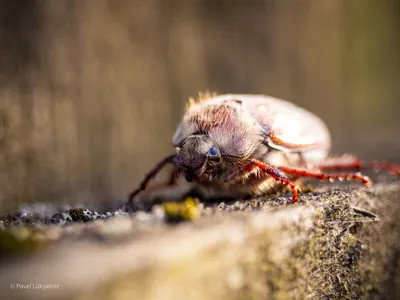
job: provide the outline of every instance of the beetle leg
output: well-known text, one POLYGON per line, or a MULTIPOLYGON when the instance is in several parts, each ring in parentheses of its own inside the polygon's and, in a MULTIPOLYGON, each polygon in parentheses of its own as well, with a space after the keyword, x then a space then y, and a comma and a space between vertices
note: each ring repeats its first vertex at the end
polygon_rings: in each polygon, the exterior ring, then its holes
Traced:
POLYGON ((149 184, 146 188, 147 191, 152 191, 164 188, 170 187, 176 184, 176 181, 179 175, 179 171, 173 170, 172 169, 167 180, 166 181, 154 184, 149 184))
POLYGON ((314 167, 319 169, 328 171, 331 170, 351 170, 372 169, 377 171, 380 170, 385 170, 390 174, 394 174, 400 177, 400 166, 383 162, 377 161, 363 162, 358 159, 355 159, 349 162, 339 163, 331 162, 333 163, 319 164, 314 167))
POLYGON ((291 189, 292 193, 292 201, 293 203, 297 202, 299 198, 298 193, 298 187, 287 178, 283 175, 281 173, 279 170, 266 163, 253 159, 252 158, 249 162, 249 166, 248 166, 246 171, 250 172, 251 171, 256 167, 257 167, 261 170, 269 175, 275 180, 280 183, 287 186, 291 189))
MULTIPOLYGON (((152 179, 161 171, 164 166, 170 163, 172 163, 173 164, 176 157, 176 155, 171 155, 166 157, 155 166, 146 176, 142 181, 140 184, 139 188, 131 192, 128 198, 129 203, 133 203, 134 198, 141 192, 145 190, 147 188, 148 184, 150 181, 152 179)), ((175 183, 175 179, 171 178, 176 176, 177 172, 174 172, 169 181, 168 182, 169 186, 175 183)))
POLYGON ((327 180, 333 180, 337 179, 342 180, 346 179, 349 180, 359 180, 365 185, 363 186, 369 187, 372 183, 373 182, 369 179, 370 178, 359 173, 352 173, 326 174, 319 171, 313 171, 304 169, 287 167, 282 166, 276 168, 288 174, 290 174, 299 177, 307 177, 314 178, 318 179, 322 181, 327 180))

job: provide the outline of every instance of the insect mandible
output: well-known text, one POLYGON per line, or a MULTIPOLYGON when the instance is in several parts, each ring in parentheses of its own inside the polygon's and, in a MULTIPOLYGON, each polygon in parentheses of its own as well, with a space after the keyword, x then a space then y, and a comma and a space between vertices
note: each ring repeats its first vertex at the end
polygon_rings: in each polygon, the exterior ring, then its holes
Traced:
MULTIPOLYGON (((144 178, 139 187, 130 194, 129 199, 132 203, 137 195, 146 189, 150 180, 168 163, 175 166, 173 175, 183 172, 187 181, 192 181, 201 186, 212 189, 227 192, 233 195, 262 195, 279 186, 289 187, 292 193, 292 202, 298 201, 299 186, 295 181, 299 178, 305 177, 332 181, 336 179, 359 180, 367 187, 371 185, 371 180, 360 173, 350 173, 345 171, 370 168, 378 170, 382 169, 400 176, 400 167, 382 162, 362 162, 356 158, 343 162, 327 161, 331 144, 330 133, 322 120, 312 113, 289 102, 268 96, 231 94, 221 95, 201 94, 198 100, 190 100, 183 118, 173 138, 173 143, 176 148, 176 153, 165 158, 144 178), (325 173, 329 171, 336 171, 340 173, 325 173)), ((173 184, 175 176, 171 176, 169 184, 173 184)))

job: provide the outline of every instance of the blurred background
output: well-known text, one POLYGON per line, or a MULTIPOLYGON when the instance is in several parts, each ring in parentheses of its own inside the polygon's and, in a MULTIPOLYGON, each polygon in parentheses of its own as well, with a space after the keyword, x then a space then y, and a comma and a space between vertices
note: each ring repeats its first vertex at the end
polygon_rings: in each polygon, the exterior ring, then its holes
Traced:
POLYGON ((400 2, 373 0, 292 0, 220 0, 143 0, 28 0, 26 1, 0 1, 0 214, 6 213, 25 203, 34 202, 71 203, 102 203, 124 198, 152 166, 161 158, 172 151, 171 140, 188 98, 206 90, 222 93, 242 93, 265 94, 289 100, 311 110, 327 122, 333 136, 333 153, 356 153, 364 159, 386 159, 393 162, 400 162, 400 2))

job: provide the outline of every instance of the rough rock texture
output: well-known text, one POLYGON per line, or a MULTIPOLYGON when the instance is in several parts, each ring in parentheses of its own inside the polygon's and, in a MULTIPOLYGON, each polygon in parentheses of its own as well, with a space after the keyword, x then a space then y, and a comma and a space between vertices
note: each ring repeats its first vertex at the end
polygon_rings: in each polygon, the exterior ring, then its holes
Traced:
POLYGON ((54 217, 49 221, 18 222, 12 219, 3 220, 0 236, 1 263, 0 267, 0 291, 10 299, 201 299, 394 299, 400 296, 400 240, 398 233, 400 226, 400 185, 396 183, 380 183, 369 189, 349 188, 330 189, 320 193, 303 194, 301 203, 287 205, 288 195, 277 198, 198 205, 199 219, 172 224, 165 222, 165 206, 155 206, 150 213, 139 212, 128 215, 122 212, 103 214, 82 210, 70 211, 67 215, 54 217))

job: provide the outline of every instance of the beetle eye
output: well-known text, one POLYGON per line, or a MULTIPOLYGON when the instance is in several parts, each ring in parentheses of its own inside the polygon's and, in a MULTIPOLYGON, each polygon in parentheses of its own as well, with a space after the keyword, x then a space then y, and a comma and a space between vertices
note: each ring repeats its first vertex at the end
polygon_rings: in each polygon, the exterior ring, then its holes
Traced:
POLYGON ((211 147, 207 153, 207 156, 212 157, 217 157, 221 154, 220 153, 219 149, 215 146, 212 147, 212 149, 211 147))

